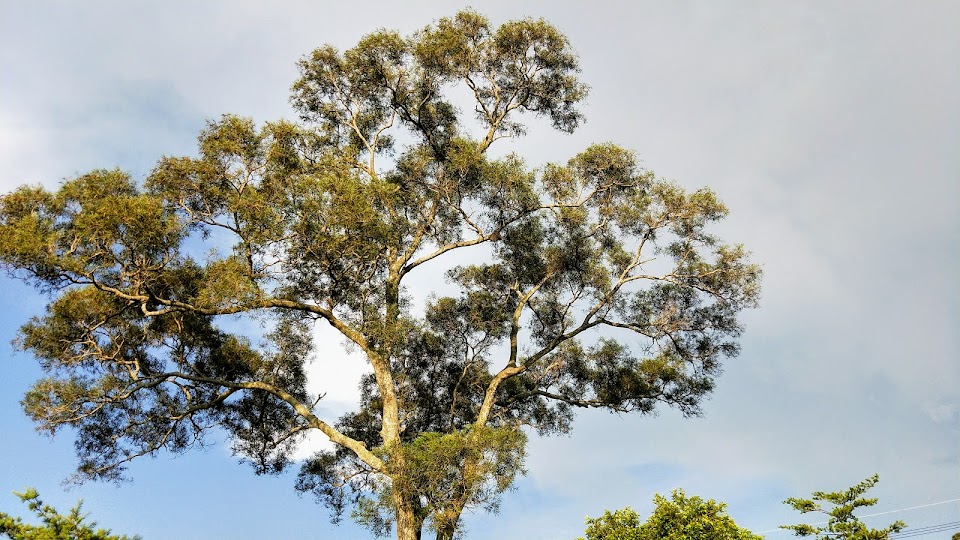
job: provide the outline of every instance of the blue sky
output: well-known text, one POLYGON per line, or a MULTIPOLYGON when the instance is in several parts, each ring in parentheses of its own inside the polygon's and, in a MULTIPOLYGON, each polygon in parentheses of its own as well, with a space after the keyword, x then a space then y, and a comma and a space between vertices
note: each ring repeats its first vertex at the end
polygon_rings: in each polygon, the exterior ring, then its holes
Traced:
MULTIPOLYGON (((960 3, 934 2, 486 2, 477 7, 495 22, 526 16, 544 17, 564 31, 580 54, 584 81, 592 86, 585 126, 569 137, 540 126, 511 147, 534 164, 565 160, 595 141, 611 141, 636 151, 648 168, 689 188, 711 185, 732 210, 719 232, 727 239, 744 243, 766 270, 761 308, 746 314, 741 356, 728 362, 703 418, 687 420, 668 410, 655 418, 592 413, 580 415, 571 436, 531 440, 527 475, 504 500, 500 515, 468 517, 468 538, 572 538, 583 532, 583 516, 629 505, 646 513, 654 493, 677 488, 727 502, 738 523, 760 532, 797 520, 781 500, 848 486, 879 472, 878 512, 960 497, 960 115, 960 3)), ((293 117, 286 100, 298 57, 327 42, 344 49, 380 26, 410 32, 465 5, 458 2, 364 3, 362 7, 316 2, 168 2, 157 4, 91 1, 81 3, 3 2, 0 24, 0 193, 29 182, 55 188, 59 181, 93 168, 117 166, 141 177, 161 155, 191 154, 204 121, 231 112, 263 121, 293 117)), ((21 510, 10 491, 35 485, 46 499, 67 509, 79 497, 102 524, 149 539, 366 538, 356 527, 329 527, 324 509, 294 493, 292 476, 256 477, 221 444, 186 456, 143 460, 130 469, 134 481, 120 485, 87 484, 63 493, 59 483, 74 467, 70 432, 51 440, 34 433, 17 401, 41 372, 32 359, 7 345, 21 323, 43 310, 44 298, 5 276, 0 285, 0 420, 6 440, 0 447, 0 510, 21 510)), ((362 362, 341 352, 339 339, 317 336, 337 377, 312 383, 329 392, 330 414, 348 407, 362 362)), ((957 503, 927 513, 898 516, 917 526, 960 519, 957 503)))

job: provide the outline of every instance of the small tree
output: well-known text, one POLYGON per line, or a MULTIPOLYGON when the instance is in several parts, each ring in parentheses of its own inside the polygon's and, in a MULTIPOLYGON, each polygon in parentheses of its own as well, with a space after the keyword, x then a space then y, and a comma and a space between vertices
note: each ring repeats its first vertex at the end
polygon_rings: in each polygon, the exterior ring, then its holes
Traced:
POLYGON ((828 520, 825 526, 815 526, 806 524, 783 526, 781 528, 792 530, 796 536, 813 536, 818 539, 869 540, 888 540, 891 534, 899 532, 907 526, 899 519, 884 529, 870 529, 853 514, 859 508, 872 506, 877 503, 877 498, 865 498, 861 496, 878 482, 879 476, 875 474, 871 477, 847 490, 829 493, 821 492, 814 492, 811 499, 790 498, 783 502, 804 514, 814 512, 826 515, 828 520), (833 508, 824 509, 821 502, 828 502, 833 508))
POLYGON ((612 512, 608 510, 599 518, 586 518, 587 527, 585 533, 585 538, 581 537, 576 540, 644 540, 643 530, 638 513, 628 507, 612 512))
POLYGON ((42 520, 43 525, 36 526, 23 523, 21 518, 0 512, 0 537, 5 536, 13 540, 140 540, 139 536, 132 537, 112 535, 110 530, 98 528, 95 522, 84 521, 89 516, 81 513, 81 503, 79 502, 65 515, 58 513, 55 508, 42 502, 37 491, 31 488, 22 493, 14 493, 42 520))
POLYGON ((430 525, 441 539, 454 536, 461 513, 471 507, 495 508, 498 497, 523 470, 525 434, 568 431, 575 407, 650 414, 660 404, 695 416, 726 358, 738 354, 739 312, 756 304, 760 272, 740 245, 726 244, 707 230, 727 212, 711 190, 686 191, 639 167, 633 154, 612 144, 593 145, 567 161, 533 169, 517 155, 491 156, 490 146, 525 132, 521 114, 542 117, 558 130, 572 132, 583 119, 577 107, 586 94, 576 57, 562 33, 542 20, 510 21, 496 28, 476 12, 464 11, 406 37, 381 29, 344 52, 323 46, 302 60, 292 99, 304 123, 277 122, 261 126, 232 115, 210 123, 199 139, 199 157, 163 158, 143 183, 117 171, 97 170, 66 182, 55 192, 26 186, 0 198, 0 264, 53 295, 46 314, 23 325, 17 343, 37 357, 48 374, 28 392, 22 404, 43 431, 76 428, 80 478, 117 479, 131 460, 163 450, 180 453, 200 444, 211 429, 225 428, 237 453, 260 473, 277 473, 289 465, 292 447, 311 429, 324 433, 337 447, 305 462, 296 486, 332 507, 336 519, 351 505, 355 516, 381 533, 394 524, 399 539, 412 540, 430 525), (339 418, 323 418, 307 388, 305 365, 315 354, 311 331, 318 321, 333 327, 364 356, 370 367, 358 410, 339 418), (453 292, 416 307, 406 289, 411 275, 428 271, 436 282, 445 268, 453 292), (264 338, 227 332, 217 322, 241 316, 254 317, 269 327, 264 338), (466 120, 452 98, 458 90, 474 99, 466 120), (226 253, 198 249, 199 241, 213 236, 226 253))
POLYGON ((658 494, 654 496, 655 509, 649 518, 641 524, 637 513, 628 507, 612 513, 608 511, 600 518, 587 519, 586 537, 577 540, 680 540, 699 539, 722 540, 760 540, 760 537, 743 528, 738 527, 734 521, 725 511, 726 505, 712 500, 704 500, 698 496, 687 497, 683 490, 673 490, 670 500, 658 494))

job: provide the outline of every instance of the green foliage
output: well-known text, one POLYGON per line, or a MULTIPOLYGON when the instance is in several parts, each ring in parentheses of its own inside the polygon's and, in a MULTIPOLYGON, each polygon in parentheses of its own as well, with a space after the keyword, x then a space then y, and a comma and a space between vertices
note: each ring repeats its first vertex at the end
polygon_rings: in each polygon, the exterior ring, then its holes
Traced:
POLYGON ((811 499, 790 498, 783 502, 804 514, 812 512, 826 515, 828 519, 826 526, 815 526, 806 524, 783 526, 781 528, 792 530, 796 536, 813 536, 819 539, 837 538, 847 540, 887 540, 891 534, 899 532, 905 528, 906 524, 899 520, 882 529, 870 529, 853 514, 859 508, 876 505, 877 499, 863 497, 864 493, 874 486, 880 480, 877 474, 844 491, 832 492, 813 492, 811 499), (829 503, 833 508, 824 509, 822 502, 829 503))
POLYGON ((707 538, 715 540, 760 540, 759 536, 737 526, 725 511, 726 505, 710 499, 705 501, 699 497, 686 497, 682 490, 675 490, 669 500, 657 494, 654 500, 656 507, 654 512, 643 526, 649 540, 677 540, 695 538, 707 538))
POLYGON ((378 536, 387 536, 393 521, 392 499, 396 491, 409 491, 417 501, 416 510, 417 518, 433 530, 454 532, 463 506, 480 506, 490 511, 497 511, 500 495, 509 489, 518 474, 523 474, 526 438, 521 431, 511 428, 470 427, 466 429, 449 433, 425 432, 412 441, 380 451, 390 467, 403 467, 403 470, 392 470, 394 482, 379 485, 373 493, 358 500, 351 516, 378 536))
POLYGON ((577 540, 678 540, 699 539, 724 540, 758 540, 762 538, 738 526, 725 512, 726 505, 712 500, 704 500, 698 496, 687 497, 682 490, 673 490, 670 500, 658 494, 654 496, 655 509, 651 516, 641 524, 637 513, 628 507, 611 513, 607 511, 599 518, 587 518, 586 536, 577 540))
POLYGON ((611 512, 609 510, 605 511, 603 516, 596 518, 586 518, 586 526, 585 539, 581 536, 578 540, 646 540, 645 531, 640 522, 639 515, 629 507, 611 512))
POLYGON ((461 500, 468 493, 467 505, 483 505, 489 510, 496 510, 499 495, 510 488, 516 476, 523 473, 526 437, 518 429, 480 427, 447 433, 423 432, 411 443, 399 445, 399 452, 404 455, 400 461, 406 469, 402 482, 394 482, 391 488, 412 490, 422 502, 421 511, 435 529, 453 529, 459 517, 454 501, 461 500))
POLYGON ((516 155, 491 156, 490 145, 525 132, 524 116, 544 119, 560 131, 573 131, 584 119, 578 108, 588 91, 567 38, 543 20, 510 21, 497 27, 474 11, 464 11, 405 36, 381 29, 346 51, 323 46, 301 60, 291 99, 303 121, 260 124, 229 114, 209 123, 198 138, 198 156, 162 158, 142 183, 119 171, 98 170, 65 182, 56 191, 24 186, 0 198, 0 265, 52 295, 46 313, 22 326, 16 344, 36 357, 47 373, 22 400, 26 413, 51 434, 65 426, 77 430, 78 479, 119 479, 130 460, 164 451, 183 452, 203 444, 208 431, 225 428, 239 457, 261 474, 277 474, 290 464, 291 450, 308 430, 319 430, 335 442, 335 450, 318 454, 303 465, 296 486, 331 507, 335 520, 351 507, 369 523, 394 524, 401 538, 432 523, 441 539, 453 536, 460 513, 473 507, 494 508, 497 497, 523 469, 523 428, 542 434, 567 432, 577 407, 652 414, 659 404, 696 416, 725 359, 738 354, 739 312, 757 305, 760 271, 740 245, 725 243, 708 231, 727 211, 708 188, 689 192, 640 167, 632 153, 612 144, 594 144, 569 160, 534 169, 516 155), (305 364, 315 355, 312 331, 318 320, 330 325, 367 358, 371 373, 361 381, 361 406, 337 420, 320 418, 319 398, 306 391, 305 364), (449 296, 431 296, 423 311, 416 311, 406 288, 409 274, 448 268, 449 296), (473 97, 475 117, 462 118, 451 97, 459 90, 473 97), (252 332, 228 332, 219 326, 223 319, 252 332), (434 451, 441 461, 422 459, 434 451))
POLYGON ((0 512, 0 536, 4 536, 13 540, 139 540, 139 536, 131 537, 114 535, 107 529, 98 528, 95 522, 86 521, 87 515, 81 513, 80 502, 65 515, 58 513, 55 508, 42 502, 37 491, 31 488, 22 493, 15 493, 41 521, 42 525, 36 526, 23 523, 21 518, 11 516, 5 513, 0 512))

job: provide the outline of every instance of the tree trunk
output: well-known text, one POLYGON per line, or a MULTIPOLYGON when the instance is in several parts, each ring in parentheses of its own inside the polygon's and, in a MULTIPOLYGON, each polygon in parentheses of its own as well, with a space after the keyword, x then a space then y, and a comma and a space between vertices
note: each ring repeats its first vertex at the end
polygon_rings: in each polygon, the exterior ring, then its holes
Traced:
POLYGON ((415 512, 411 506, 402 500, 401 496, 395 495, 394 500, 396 519, 395 523, 397 540, 421 540, 422 523, 417 517, 415 512))
POLYGON ((452 540, 454 537, 459 518, 452 523, 445 524, 443 527, 438 527, 436 534, 436 540, 452 540))
POLYGON ((435 517, 436 535, 436 540, 452 540, 457 532, 460 518, 464 509, 465 499, 460 499, 449 504, 435 517))

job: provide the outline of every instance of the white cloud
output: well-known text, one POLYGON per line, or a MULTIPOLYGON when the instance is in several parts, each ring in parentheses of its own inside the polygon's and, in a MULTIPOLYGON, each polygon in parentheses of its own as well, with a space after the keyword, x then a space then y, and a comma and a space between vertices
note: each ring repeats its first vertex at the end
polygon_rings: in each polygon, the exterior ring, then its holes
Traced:
POLYGON ((953 403, 940 403, 938 404, 927 404, 926 408, 926 412, 932 421, 938 424, 960 428, 960 405, 953 403))

